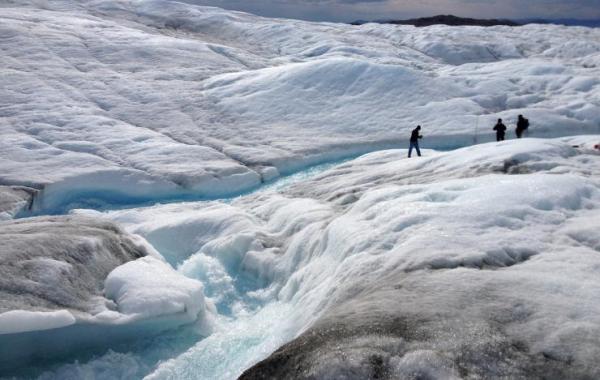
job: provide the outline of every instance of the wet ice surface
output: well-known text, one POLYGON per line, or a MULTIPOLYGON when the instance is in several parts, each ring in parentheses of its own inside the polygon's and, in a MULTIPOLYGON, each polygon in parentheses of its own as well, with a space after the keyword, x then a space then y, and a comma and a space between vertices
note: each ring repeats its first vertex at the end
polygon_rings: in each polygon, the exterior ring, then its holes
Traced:
POLYGON ((9 3, 0 7, 3 70, 0 136, 0 234, 11 235, 2 241, 4 283, 0 333, 5 368, 17 375, 48 379, 111 378, 231 379, 238 376, 296 378, 400 378, 521 377, 594 378, 599 376, 598 249, 599 164, 598 135, 484 144, 446 152, 438 151, 492 140, 491 128, 499 116, 510 126, 519 112, 532 120, 530 135, 536 138, 599 132, 599 31, 595 29, 532 25, 521 28, 416 28, 387 25, 355 26, 266 19, 240 13, 170 2, 57 1, 45 4, 9 3), (411 127, 423 123, 425 137, 423 158, 405 159, 406 150, 383 150, 404 146, 411 127), (90 276, 77 276, 72 256, 83 252, 108 266, 90 276), (140 245, 145 253, 115 261, 113 254, 140 245), (75 216, 36 219, 30 215, 69 213, 75 216), (24 289, 36 290, 34 298, 19 296, 24 289), (38 355, 26 357, 34 346, 38 355))

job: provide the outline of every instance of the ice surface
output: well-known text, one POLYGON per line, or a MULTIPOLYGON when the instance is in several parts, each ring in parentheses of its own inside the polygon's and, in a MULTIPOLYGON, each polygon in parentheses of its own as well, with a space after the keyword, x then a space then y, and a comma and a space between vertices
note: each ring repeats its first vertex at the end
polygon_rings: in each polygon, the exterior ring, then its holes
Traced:
POLYGON ((411 184, 402 184, 402 175, 415 160, 401 159, 400 152, 376 153, 334 169, 308 183, 296 185, 291 192, 296 195, 303 187, 321 195, 335 183, 354 197, 341 204, 343 212, 305 243, 310 258, 287 279, 278 297, 300 305, 305 319, 320 315, 312 327, 251 370, 242 378, 370 378, 482 376, 539 377, 551 372, 560 377, 581 378, 597 375, 600 370, 592 358, 600 353, 600 331, 594 294, 598 289, 597 232, 593 231, 600 193, 594 177, 599 171, 599 154, 585 150, 573 150, 567 143, 539 141, 532 146, 532 155, 525 155, 519 142, 486 145, 439 154, 425 164, 433 168, 427 174, 415 169, 411 184), (518 156, 531 174, 522 175, 491 174, 495 162, 499 165, 518 156), (473 178, 440 180, 447 175, 435 172, 451 162, 462 164, 462 173, 448 171, 449 177, 473 176, 472 162, 482 164, 473 178), (579 174, 552 174, 555 160, 585 170, 579 174), (548 167, 539 166, 539 158, 547 156, 548 167), (364 191, 356 191, 355 183, 365 183, 364 191))
POLYGON ((10 3, 0 9, 3 45, 1 83, 3 103, 0 125, 0 184, 44 188, 34 206, 41 213, 62 212, 88 201, 87 206, 110 205, 191 196, 213 198, 249 190, 263 181, 318 163, 405 144, 410 130, 417 124, 424 125, 424 145, 437 148, 462 146, 473 141, 488 141, 493 138, 491 127, 499 116, 510 126, 520 112, 531 119, 531 135, 538 137, 598 132, 599 122, 600 32, 596 29, 542 25, 490 28, 437 26, 428 28, 370 24, 358 26, 269 19, 218 9, 157 0, 153 1, 70 1, 10 3))

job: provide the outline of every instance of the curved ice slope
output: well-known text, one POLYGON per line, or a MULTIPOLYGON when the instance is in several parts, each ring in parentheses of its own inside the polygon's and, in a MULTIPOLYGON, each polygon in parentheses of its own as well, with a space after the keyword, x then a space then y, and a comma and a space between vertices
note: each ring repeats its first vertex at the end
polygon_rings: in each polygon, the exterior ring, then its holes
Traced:
MULTIPOLYGON (((447 100, 446 94, 460 95, 463 89, 454 85, 453 81, 433 77, 429 74, 399 65, 382 64, 351 58, 330 58, 240 73, 220 75, 205 81, 205 93, 216 100, 216 107, 235 116, 239 120, 253 120, 265 125, 273 125, 273 130, 264 138, 283 139, 293 130, 293 134, 318 147, 318 139, 331 145, 330 151, 322 153, 317 149, 309 147, 305 150, 306 156, 326 154, 335 157, 335 149, 351 151, 363 145, 373 150, 393 146, 406 137, 402 135, 412 123, 409 118, 424 120, 431 110, 422 106, 447 100), (362 115, 361 121, 357 123, 357 115, 362 115)), ((263 153, 257 151, 243 156, 243 161, 263 160, 272 164, 281 172, 293 166, 298 157, 276 157, 268 150, 263 153)), ((465 99, 454 104, 457 113, 466 109, 479 109, 478 105, 465 99)), ((451 134, 465 132, 457 128, 451 134)))
POLYGON ((63 217, 42 217, 0 222, 0 296, 0 347, 3 353, 0 365, 2 372, 31 365, 41 360, 65 356, 86 349, 95 349, 114 346, 120 341, 135 338, 199 320, 203 323, 207 317, 201 283, 182 276, 165 263, 152 247, 138 237, 127 234, 111 222, 77 216, 63 217))
MULTIPOLYGON (((397 150, 369 154, 329 170, 314 178, 271 193, 264 192, 236 199, 230 203, 206 202, 173 204, 104 213, 85 211, 79 212, 109 218, 154 242, 183 275, 202 281, 206 298, 215 303, 219 313, 213 334, 152 368, 144 367, 132 377, 232 379, 261 359, 268 358, 247 371, 244 378, 280 377, 285 378, 389 378, 431 376, 450 378, 507 376, 515 378, 544 376, 553 372, 564 378, 595 377, 599 372, 595 359, 599 352, 598 287, 598 224, 595 217, 600 206, 600 157, 596 149, 597 135, 551 140, 532 139, 479 145, 448 152, 428 152, 422 159, 405 159, 406 152, 397 150)), ((144 356, 135 351, 117 358, 109 352, 80 365, 87 371, 110 363, 116 374, 145 361, 144 356)), ((56 368, 50 375, 63 378, 73 373, 72 364, 56 368)))
POLYGON ((39 6, 36 2, 13 4, 0 8, 2 47, 1 96, 8 101, 0 105, 0 185, 23 185, 41 189, 42 212, 63 212, 67 203, 112 204, 125 201, 136 203, 164 198, 234 195, 257 186, 261 182, 318 163, 405 144, 411 127, 424 124, 425 144, 435 148, 463 146, 474 141, 492 140, 491 127, 499 116, 514 125, 516 114, 523 113, 532 120, 531 135, 539 137, 598 132, 599 123, 599 31, 595 29, 532 25, 519 28, 436 27, 426 28, 369 24, 361 26, 267 19, 237 12, 166 1, 64 1, 39 6), (100 192, 93 189, 98 182, 105 183, 100 192))

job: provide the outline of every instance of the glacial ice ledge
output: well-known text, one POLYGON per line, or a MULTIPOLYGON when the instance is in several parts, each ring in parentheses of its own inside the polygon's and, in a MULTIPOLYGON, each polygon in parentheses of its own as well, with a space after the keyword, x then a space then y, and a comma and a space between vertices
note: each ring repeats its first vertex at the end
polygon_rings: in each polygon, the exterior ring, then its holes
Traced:
POLYGON ((177 274, 144 239, 128 234, 109 221, 76 216, 58 217, 40 217, 0 222, 0 310, 0 346, 3 353, 0 365, 4 369, 30 365, 40 358, 46 359, 85 348, 108 347, 121 339, 130 339, 141 334, 154 334, 163 330, 204 319, 206 313, 201 283, 177 274), (60 339, 61 345, 56 345, 56 339, 60 339))

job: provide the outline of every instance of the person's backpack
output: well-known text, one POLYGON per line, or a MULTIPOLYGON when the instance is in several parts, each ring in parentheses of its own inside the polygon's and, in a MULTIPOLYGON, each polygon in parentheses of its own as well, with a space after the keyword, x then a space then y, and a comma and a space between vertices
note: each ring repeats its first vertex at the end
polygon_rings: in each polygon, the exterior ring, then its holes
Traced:
POLYGON ((529 120, 526 118, 524 118, 524 123, 523 123, 524 125, 523 130, 527 130, 529 126, 529 120))

